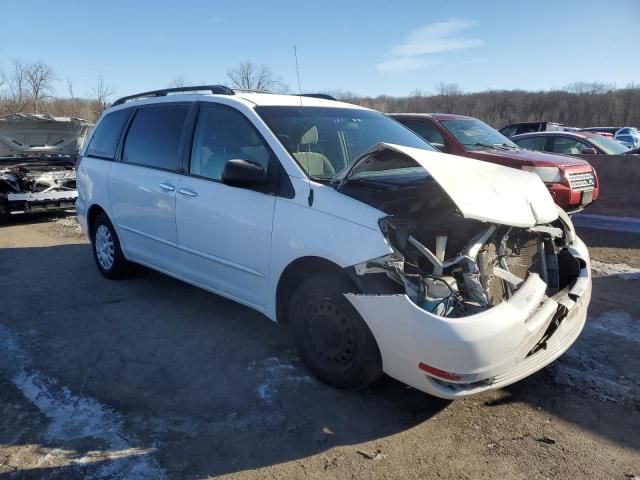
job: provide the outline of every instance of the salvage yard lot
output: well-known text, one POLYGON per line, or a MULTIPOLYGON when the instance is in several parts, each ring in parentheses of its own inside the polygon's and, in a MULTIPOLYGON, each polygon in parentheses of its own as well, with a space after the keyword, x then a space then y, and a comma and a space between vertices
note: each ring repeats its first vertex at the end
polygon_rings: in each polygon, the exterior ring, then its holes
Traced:
POLYGON ((455 402, 435 399, 387 378, 365 391, 340 392, 318 383, 301 365, 285 327, 274 324, 256 312, 163 275, 140 268, 132 279, 112 283, 100 276, 73 216, 25 217, 0 230, 0 479, 39 478, 202 478, 224 476, 234 478, 398 478, 617 479, 640 472, 640 235, 583 229, 579 232, 590 247, 594 263, 594 288, 588 323, 576 344, 552 366, 506 389, 455 402))

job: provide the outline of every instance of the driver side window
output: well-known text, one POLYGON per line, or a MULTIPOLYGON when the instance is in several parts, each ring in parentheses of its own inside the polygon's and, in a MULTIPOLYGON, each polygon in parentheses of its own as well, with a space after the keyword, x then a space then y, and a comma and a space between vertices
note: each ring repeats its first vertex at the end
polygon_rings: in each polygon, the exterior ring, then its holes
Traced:
POLYGON ((223 169, 228 161, 234 159, 242 159, 258 164, 268 171, 270 152, 263 140, 247 118, 239 112, 227 107, 212 105, 202 105, 199 112, 193 140, 189 172, 194 175, 207 178, 212 180, 221 181, 223 169))

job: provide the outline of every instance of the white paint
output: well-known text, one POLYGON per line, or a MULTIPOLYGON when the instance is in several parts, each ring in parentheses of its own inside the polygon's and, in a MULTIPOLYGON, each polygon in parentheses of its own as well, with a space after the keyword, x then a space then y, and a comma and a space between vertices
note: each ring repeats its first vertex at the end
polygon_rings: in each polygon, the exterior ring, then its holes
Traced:
POLYGON ((108 450, 100 451, 91 451, 79 457, 76 453, 61 449, 52 449, 37 463, 57 466, 83 466, 100 463, 97 469, 96 478, 145 480, 166 478, 166 474, 152 455, 156 448, 142 448, 131 446, 136 441, 123 431, 124 418, 120 413, 90 397, 76 395, 64 386, 60 386, 56 381, 32 368, 30 360, 26 352, 20 348, 12 332, 0 324, 0 370, 9 375, 15 385, 29 401, 37 407, 50 421, 44 436, 47 443, 66 442, 91 436, 108 444, 108 450))
POLYGON ((529 227, 554 221, 558 216, 557 207, 544 184, 537 175, 496 164, 448 154, 386 143, 379 143, 370 149, 354 162, 348 171, 343 171, 339 178, 344 178, 372 153, 385 149, 397 151, 411 158, 428 172, 450 197, 465 217, 488 222, 521 227, 529 227))
MULTIPOLYGON (((528 376, 552 362, 568 349, 578 336, 584 324, 591 293, 591 279, 587 266, 581 272, 581 279, 568 294, 581 297, 575 302, 567 296, 555 300, 545 297, 546 284, 536 275, 531 275, 508 301, 476 314, 458 318, 443 318, 421 309, 405 295, 345 295, 364 319, 377 341, 381 353, 384 373, 429 394, 444 398, 457 398, 508 385, 528 376), (525 357, 547 328, 561 302, 569 309, 567 316, 547 343, 547 349, 531 356, 525 357), (462 385, 456 389, 450 389, 436 382, 417 367, 421 362, 435 368, 460 375, 462 385), (470 383, 490 379, 491 383, 476 385, 470 383)), ((573 256, 583 258, 588 265, 589 256, 586 245, 578 239, 569 250, 573 256)))
POLYGON ((597 274, 594 276, 611 276, 621 278, 625 280, 640 280, 640 269, 624 264, 612 263, 607 263, 595 260, 591 260, 591 264, 592 270, 597 274))

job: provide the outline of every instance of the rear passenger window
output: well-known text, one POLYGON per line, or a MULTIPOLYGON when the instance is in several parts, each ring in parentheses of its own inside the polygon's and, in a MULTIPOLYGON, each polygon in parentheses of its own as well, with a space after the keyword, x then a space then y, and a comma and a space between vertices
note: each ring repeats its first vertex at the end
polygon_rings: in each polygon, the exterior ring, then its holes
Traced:
POLYGON ((86 155, 108 159, 114 158, 118 143, 125 123, 132 109, 122 109, 108 114, 100 121, 91 139, 86 155))
POLYGON ((271 154, 264 141, 246 117, 240 113, 230 108, 206 105, 202 105, 199 114, 192 147, 190 167, 190 173, 199 176, 220 181, 225 164, 231 159, 240 159, 249 161, 257 164, 268 170, 269 161, 271 154))
POLYGON ((173 104, 142 107, 136 112, 126 137, 123 154, 123 162, 174 171, 178 170, 180 141, 187 114, 190 106, 182 104, 173 104))

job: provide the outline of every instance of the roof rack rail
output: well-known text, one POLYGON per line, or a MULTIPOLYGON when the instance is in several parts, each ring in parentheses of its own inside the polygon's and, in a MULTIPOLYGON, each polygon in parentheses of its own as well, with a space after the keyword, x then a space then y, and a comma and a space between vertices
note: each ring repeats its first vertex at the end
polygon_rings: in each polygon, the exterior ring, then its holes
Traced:
POLYGON ((298 94, 298 96, 315 98, 334 101, 338 100, 334 97, 328 94, 322 93, 307 93, 305 94, 298 94))
POLYGON ((223 85, 202 85, 198 86, 194 86, 170 88, 145 92, 123 97, 115 101, 112 106, 118 106, 132 100, 144 98, 157 97, 165 96, 171 93, 191 92, 198 91, 209 91, 213 94, 230 95, 235 95, 234 91, 228 87, 223 85))
POLYGON ((234 88, 236 87, 232 88, 233 91, 239 93, 250 93, 269 94, 273 94, 275 93, 270 91, 257 89, 239 88, 234 88))

